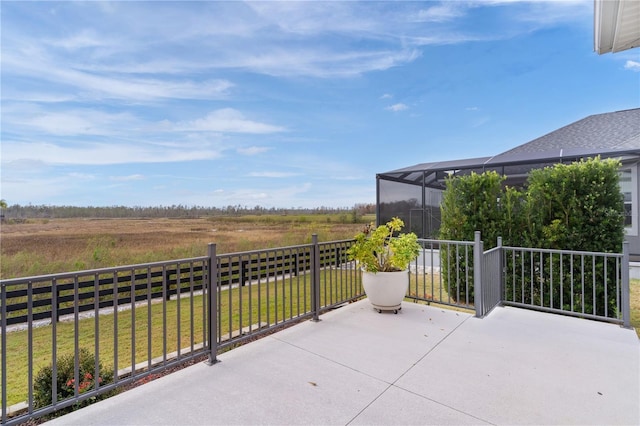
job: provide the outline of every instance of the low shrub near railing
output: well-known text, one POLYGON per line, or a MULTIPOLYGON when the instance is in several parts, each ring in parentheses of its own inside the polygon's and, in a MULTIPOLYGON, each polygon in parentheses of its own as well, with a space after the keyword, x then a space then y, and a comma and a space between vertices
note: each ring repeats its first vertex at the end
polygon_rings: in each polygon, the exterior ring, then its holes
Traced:
MULTIPOLYGON (((56 403, 99 388, 112 383, 114 378, 113 369, 109 367, 105 368, 101 362, 97 362, 94 354, 85 348, 80 348, 78 356, 78 368, 76 376, 76 356, 72 353, 60 356, 56 362, 56 377, 54 381, 54 364, 49 365, 40 369, 34 378, 33 391, 34 408, 42 408, 50 405, 54 402, 52 395, 56 395, 56 403)), ((73 405, 71 409, 77 409, 113 395, 111 393, 102 393, 88 398, 73 405)))

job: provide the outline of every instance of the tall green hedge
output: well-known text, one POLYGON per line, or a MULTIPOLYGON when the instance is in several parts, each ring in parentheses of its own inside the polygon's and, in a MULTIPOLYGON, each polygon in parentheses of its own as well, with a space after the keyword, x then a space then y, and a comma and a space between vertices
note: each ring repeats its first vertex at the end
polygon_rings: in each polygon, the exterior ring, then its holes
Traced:
MULTIPOLYGON (((442 218, 440 233, 440 238, 445 240, 468 241, 474 240, 474 231, 481 231, 483 240, 490 245, 491 240, 494 246, 498 236, 501 235, 501 211, 499 207, 499 201, 502 195, 502 183, 505 179, 494 171, 481 174, 473 173, 467 176, 446 179, 446 187, 441 204, 442 218)), ((441 247, 440 254, 444 276, 450 296, 456 301, 463 303, 473 303, 474 292, 472 283, 473 277, 473 256, 469 252, 446 246, 441 247)))
POLYGON ((570 164, 560 164, 542 169, 534 170, 529 175, 527 187, 527 206, 532 243, 537 247, 576 250, 614 252, 619 252, 624 238, 623 205, 623 196, 620 189, 618 171, 621 163, 614 160, 590 159, 570 164))
MULTIPOLYGON (((442 214, 441 239, 460 240, 473 240, 475 230, 481 231, 485 250, 496 246, 497 236, 503 236, 503 245, 603 252, 620 252, 624 238, 623 197, 619 185, 619 160, 594 158, 569 164, 558 164, 531 172, 523 189, 503 187, 504 178, 493 172, 451 178, 447 180, 441 208, 442 214)), ((570 286, 553 288, 544 271, 550 271, 552 266, 559 262, 559 258, 539 257, 522 263, 529 267, 532 261, 542 274, 534 278, 540 283, 535 292, 528 291, 524 302, 566 308, 583 303, 586 309, 592 309, 595 300, 604 300, 605 284, 611 277, 593 276, 593 271, 602 276, 601 265, 597 264, 584 274, 585 293, 597 295, 590 301, 572 296, 570 286)), ((453 255, 445 248, 442 253, 444 278, 452 298, 459 301, 473 301, 473 257, 462 259, 453 255), (461 277, 469 278, 463 289, 461 277)), ((527 282, 506 282, 506 292, 531 288, 527 282)), ((572 273, 575 281, 579 265, 575 265, 574 272, 565 267, 563 273, 568 276, 572 273)), ((600 314, 605 306, 595 306, 593 313, 600 314)), ((613 291, 614 286, 607 286, 607 292, 613 291)), ((607 269, 613 273, 613 266, 607 269)), ((555 283, 561 279, 556 276, 555 283)))

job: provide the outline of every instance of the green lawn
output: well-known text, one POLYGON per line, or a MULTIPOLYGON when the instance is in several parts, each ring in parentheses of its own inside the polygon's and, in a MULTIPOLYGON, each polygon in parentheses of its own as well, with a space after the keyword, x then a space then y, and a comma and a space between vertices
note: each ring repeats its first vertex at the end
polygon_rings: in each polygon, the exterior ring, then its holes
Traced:
POLYGON ((631 279, 630 282, 630 297, 631 313, 630 311, 631 326, 634 327, 637 334, 640 339, 640 279, 631 279))
MULTIPOLYGON (((189 350, 192 342, 197 345, 205 340, 203 321, 203 296, 194 297, 141 306, 117 314, 117 359, 118 369, 131 367, 133 355, 136 363, 162 356, 165 344, 168 353, 176 351, 179 345, 182 351, 189 350), (152 328, 147 329, 147 319, 150 310, 152 328), (132 335, 132 323, 135 323, 135 331, 132 335)), ((219 298, 220 312, 219 325, 223 339, 242 328, 261 323, 273 325, 289 318, 302 315, 311 309, 310 280, 308 275, 300 275, 231 290, 222 291, 219 298)), ((7 392, 9 405, 26 400, 28 392, 28 331, 7 333, 7 392)), ((104 365, 113 368, 114 352, 114 327, 116 316, 111 313, 97 317, 80 320, 77 332, 80 347, 93 349, 96 341, 96 325, 100 358, 104 365)), ((321 274, 321 299, 323 304, 346 297, 350 291, 358 292, 360 287, 353 271, 331 270, 321 274), (348 289, 351 282, 355 283, 356 288, 348 289)), ((40 368, 51 363, 51 352, 53 327, 49 325, 33 329, 33 371, 35 375, 40 368)), ((62 322, 57 325, 57 355, 73 352, 76 331, 73 322, 62 322)), ((432 284, 431 275, 419 279, 417 287, 414 277, 408 293, 424 297, 434 296, 444 301, 448 298, 446 291, 438 286, 438 275, 434 278, 436 294, 432 294, 432 284)), ((631 324, 640 338, 640 280, 631 280, 631 324)))
MULTIPOLYGON (((114 369, 114 361, 117 355, 117 369, 122 369, 163 355, 165 346, 167 353, 177 351, 179 346, 182 352, 189 351, 192 344, 200 344, 206 340, 204 323, 203 296, 149 304, 118 312, 116 316, 111 313, 81 320, 77 330, 72 322, 59 322, 56 327, 57 356, 73 352, 76 332, 80 346, 93 351, 97 341, 101 361, 106 368, 114 369), (114 349, 116 342, 113 332, 117 321, 117 353, 114 349), (151 327, 147 327, 149 314, 151 327)), ((301 275, 278 279, 223 291, 219 295, 219 326, 221 339, 225 339, 235 332, 251 325, 275 325, 287 319, 303 315, 311 310, 311 296, 310 275, 301 275)), ((26 400, 28 393, 28 330, 7 333, 7 398, 10 405, 26 400)), ((359 292, 361 287, 354 271, 328 270, 321 273, 321 304, 329 304, 359 292)), ((33 328, 33 374, 52 362, 52 343, 53 325, 33 328)))

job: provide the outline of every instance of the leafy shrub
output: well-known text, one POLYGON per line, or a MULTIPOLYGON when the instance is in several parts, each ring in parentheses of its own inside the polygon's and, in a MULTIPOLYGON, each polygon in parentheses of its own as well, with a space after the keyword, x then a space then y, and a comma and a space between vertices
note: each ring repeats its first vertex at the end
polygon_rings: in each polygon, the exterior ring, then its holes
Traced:
POLYGON ((530 226, 537 231, 532 234, 533 243, 538 247, 590 251, 619 252, 624 238, 623 207, 623 196, 620 189, 618 171, 620 163, 614 159, 601 160, 597 158, 570 164, 562 164, 531 171, 528 180, 528 209, 530 213, 530 226))
MULTIPOLYGON (((60 356, 57 360, 57 402, 75 396, 75 357, 73 353, 60 356)), ((40 369, 36 375, 33 386, 35 408, 41 408, 52 404, 52 394, 53 366, 49 365, 40 369)), ((78 369, 78 376, 80 381, 78 385, 78 390, 79 394, 95 389, 96 384, 95 371, 95 358, 93 354, 85 348, 81 348, 79 352, 78 369)), ((99 362, 98 386, 103 386, 113 381, 113 371, 109 368, 104 368, 99 362)), ((79 408, 90 404, 98 400, 103 399, 111 395, 111 393, 108 393, 89 398, 73 406, 79 408)))
MULTIPOLYGON (((620 252, 624 238, 624 214, 623 197, 619 185, 619 162, 612 159, 603 160, 595 158, 569 164, 562 164, 531 171, 527 183, 526 218, 523 222, 526 237, 522 243, 531 247, 600 252, 620 252)), ((538 257, 533 260, 534 267, 542 276, 534 277, 537 290, 528 296, 526 303, 569 310, 580 310, 600 316, 614 316, 616 307, 616 272, 615 261, 609 259, 607 266, 601 257, 586 256, 584 272, 580 260, 571 267, 566 260, 561 270, 559 256, 542 258, 538 257), (556 274, 551 288, 551 271, 556 274)), ((506 291, 513 291, 513 285, 531 286, 531 277, 525 275, 519 284, 507 281, 505 285, 506 291)), ((508 262, 507 267, 518 269, 519 265, 512 265, 508 262)))
MULTIPOLYGON (((475 230, 481 231, 485 250, 495 247, 498 236, 503 236, 503 245, 601 252, 620 252, 624 236, 624 208, 618 173, 620 164, 617 160, 595 158, 531 171, 523 190, 502 187, 503 178, 493 171, 448 179, 442 202, 442 222, 440 238, 454 240, 473 240, 475 230)), ((597 315, 612 315, 616 307, 615 288, 615 265, 607 265, 606 270, 602 258, 589 259, 583 277, 581 265, 563 265, 561 278, 559 257, 533 257, 516 261, 507 259, 507 267, 519 281, 510 279, 504 284, 507 294, 520 294, 517 300, 525 303, 571 310, 581 309, 597 315), (534 278, 525 272, 531 268, 538 272, 534 278), (585 283, 581 285, 570 286, 571 277, 574 283, 585 283), (551 270, 556 274, 551 285, 551 270), (604 306, 605 292, 608 305, 604 306)), ((445 247, 442 251, 443 274, 449 293, 454 300, 473 303, 473 257, 460 256, 445 247)))
MULTIPOLYGON (((502 218, 499 203, 503 193, 502 186, 504 178, 494 171, 477 174, 473 172, 469 175, 447 179, 441 206, 442 220, 440 231, 440 238, 446 240, 473 241, 475 231, 480 231, 485 244, 485 250, 495 245, 498 237, 502 232, 502 218)), ((443 276, 450 296, 456 301, 468 303, 473 303, 474 290, 473 283, 473 256, 465 251, 457 250, 455 246, 442 246, 441 253, 443 276)))

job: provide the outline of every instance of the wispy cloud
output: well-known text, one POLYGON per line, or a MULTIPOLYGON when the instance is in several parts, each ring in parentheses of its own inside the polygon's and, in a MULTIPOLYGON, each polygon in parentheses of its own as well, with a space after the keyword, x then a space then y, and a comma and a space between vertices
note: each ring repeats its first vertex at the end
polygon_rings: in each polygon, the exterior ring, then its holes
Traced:
POLYGON ((239 148, 236 150, 239 154, 249 156, 257 155, 268 151, 272 149, 273 148, 268 147, 252 146, 251 147, 239 148))
POLYGON ((57 39, 44 39, 43 42, 53 47, 60 47, 72 51, 82 49, 109 46, 109 43, 105 42, 105 39, 101 37, 93 30, 84 29, 70 36, 57 39))
POLYGON ((421 22, 442 22, 449 21, 464 15, 464 7, 462 3, 452 2, 448 2, 429 7, 428 8, 419 10, 415 16, 416 21, 421 22))
POLYGON ((125 181, 133 181, 144 180, 145 178, 143 175, 139 174, 132 174, 134 175, 122 176, 111 176, 108 178, 112 181, 124 182, 125 181))
POLYGON ((3 73, 35 78, 53 83, 58 87, 62 84, 66 87, 65 91, 74 93, 77 100, 96 99, 103 99, 142 100, 147 101, 159 99, 225 99, 228 91, 234 84, 224 79, 213 79, 202 81, 179 79, 140 78, 129 75, 107 74, 106 75, 70 68, 63 58, 40 59, 26 55, 18 57, 10 52, 3 51, 3 73))
POLYGON ((263 172, 255 172, 249 173, 250 178, 251 177, 256 177, 277 178, 284 178, 296 176, 300 175, 297 173, 283 172, 269 171, 265 171, 263 172))
POLYGON ((389 110, 395 112, 403 111, 408 109, 409 108, 406 104, 402 103, 397 103, 386 108, 384 109, 389 110))
POLYGON ((176 123, 175 130, 186 131, 202 131, 232 133, 240 133, 263 134, 281 132, 287 130, 283 127, 259 122, 247 119, 241 112, 231 108, 223 108, 209 113, 206 117, 190 121, 176 123))
POLYGON ((31 131, 36 131, 54 135, 113 135, 119 133, 124 129, 130 129, 139 123, 137 119, 128 113, 124 112, 110 114, 92 109, 81 110, 77 109, 54 111, 49 112, 45 110, 34 109, 33 116, 17 116, 10 113, 6 124, 27 128, 31 131))
POLYGON ((625 69, 637 72, 640 72, 640 62, 633 61, 631 60, 627 60, 624 66, 625 69))
POLYGON ((218 151, 209 149, 169 149, 150 145, 146 146, 140 145, 131 146, 100 143, 89 143, 73 146, 40 142, 36 143, 25 143, 19 142, 3 143, 2 159, 3 163, 9 163, 21 161, 35 161, 52 165, 106 165, 136 163, 160 163, 190 161, 217 158, 222 154, 218 151))

